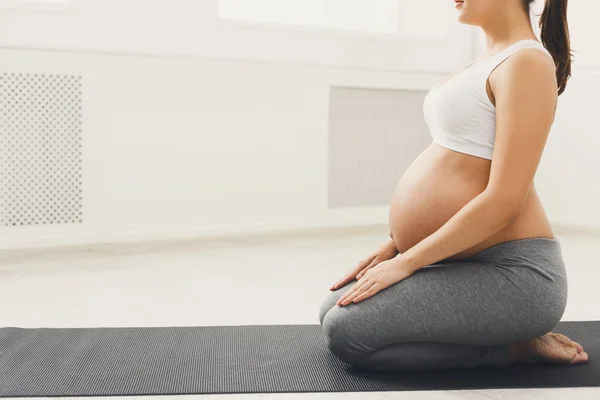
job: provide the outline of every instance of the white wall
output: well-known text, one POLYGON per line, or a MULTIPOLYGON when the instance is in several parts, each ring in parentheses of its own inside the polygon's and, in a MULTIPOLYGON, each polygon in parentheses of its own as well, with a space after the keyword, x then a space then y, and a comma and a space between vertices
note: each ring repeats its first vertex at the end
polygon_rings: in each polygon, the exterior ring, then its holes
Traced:
POLYGON ((472 59, 471 29, 454 24, 447 38, 410 39, 366 33, 346 33, 316 29, 290 28, 218 21, 215 1, 179 0, 76 0, 50 8, 11 1, 0 15, 0 70, 76 72, 84 75, 84 223, 79 225, 42 226, 1 228, 0 247, 7 248, 184 237, 310 227, 387 223, 388 207, 334 209, 327 208, 327 156, 329 87, 335 85, 375 88, 428 89, 446 74, 472 59))
POLYGON ((600 46, 598 42, 600 35, 600 26, 597 22, 597 17, 600 13, 600 3, 593 0, 569 1, 568 19, 574 57, 572 73, 565 92, 560 96, 555 123, 551 131, 537 178, 537 185, 544 205, 553 221, 558 224, 573 225, 596 229, 600 229, 600 125, 597 120, 600 97, 600 46))
MULTIPOLYGON (((84 75, 85 220, 82 225, 0 228, 0 248, 9 248, 184 237, 310 227, 387 223, 387 207, 327 209, 327 138, 329 89, 331 85, 425 90, 472 59, 472 29, 456 23, 446 38, 405 39, 374 34, 345 34, 315 29, 268 27, 219 21, 216 15, 216 0, 75 0, 56 6, 23 5, 17 0, 0 0, 0 71, 13 70, 75 72, 84 75)), ((594 204, 599 204, 597 156, 591 141, 596 139, 592 107, 599 80, 595 69, 589 66, 586 73, 578 74, 561 100, 560 114, 537 181, 544 203, 554 222, 600 227, 594 204), (588 100, 583 106, 581 96, 588 100)))
POLYGON ((543 204, 550 218, 555 224, 581 226, 586 229, 600 229, 600 126, 597 119, 600 102, 598 98, 600 91, 600 66, 596 68, 574 68, 572 77, 569 81, 565 92, 560 96, 555 121, 551 130, 536 179, 536 184, 543 204))

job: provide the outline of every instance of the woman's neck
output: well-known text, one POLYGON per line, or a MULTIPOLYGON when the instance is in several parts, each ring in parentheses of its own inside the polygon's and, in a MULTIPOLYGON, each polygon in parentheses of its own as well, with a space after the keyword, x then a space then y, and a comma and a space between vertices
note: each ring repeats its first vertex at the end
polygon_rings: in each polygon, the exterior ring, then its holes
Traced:
POLYGON ((502 14, 495 16, 484 24, 480 26, 484 32, 487 52, 489 54, 493 54, 498 51, 517 41, 525 39, 537 39, 528 16, 523 10, 516 7, 506 7, 502 14))

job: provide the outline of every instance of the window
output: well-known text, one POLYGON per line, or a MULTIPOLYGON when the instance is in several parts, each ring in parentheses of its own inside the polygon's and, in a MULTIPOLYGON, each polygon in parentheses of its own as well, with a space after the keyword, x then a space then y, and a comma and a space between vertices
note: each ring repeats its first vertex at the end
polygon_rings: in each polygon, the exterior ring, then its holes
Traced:
POLYGON ((452 4, 447 0, 251 0, 219 0, 219 14, 221 18, 261 23, 285 25, 318 27, 336 30, 356 31, 387 34, 398 34, 437 37, 445 37, 448 33, 449 14, 452 4))
POLYGON ((67 8, 72 5, 73 0, 0 0, 0 8, 16 9, 33 10, 59 10, 67 8))

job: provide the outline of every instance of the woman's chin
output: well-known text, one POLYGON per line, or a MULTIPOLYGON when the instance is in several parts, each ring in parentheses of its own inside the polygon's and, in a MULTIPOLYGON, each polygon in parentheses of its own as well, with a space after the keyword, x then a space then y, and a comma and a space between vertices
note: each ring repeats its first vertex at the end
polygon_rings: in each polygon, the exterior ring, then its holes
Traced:
POLYGON ((458 22, 463 24, 470 25, 477 25, 472 20, 468 18, 468 16, 463 13, 459 11, 457 18, 458 22))

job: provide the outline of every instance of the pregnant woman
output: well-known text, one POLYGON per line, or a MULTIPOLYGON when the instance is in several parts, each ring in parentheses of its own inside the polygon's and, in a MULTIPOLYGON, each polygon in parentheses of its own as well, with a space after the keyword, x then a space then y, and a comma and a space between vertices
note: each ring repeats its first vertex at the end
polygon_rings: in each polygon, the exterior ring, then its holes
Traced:
POLYGON ((338 358, 350 364, 370 369, 391 371, 430 370, 484 366, 502 367, 517 363, 551 363, 574 364, 588 361, 582 346, 563 335, 549 332, 558 324, 565 310, 567 298, 567 279, 561 249, 538 197, 533 181, 554 118, 558 97, 564 90, 571 73, 571 52, 566 17, 568 0, 547 0, 540 22, 542 44, 537 40, 529 19, 532 0, 455 0, 460 22, 481 27, 486 35, 487 53, 434 87, 426 96, 422 109, 434 141, 410 166, 397 185, 390 206, 390 240, 361 262, 334 286, 320 308, 319 316, 329 349, 338 358))

